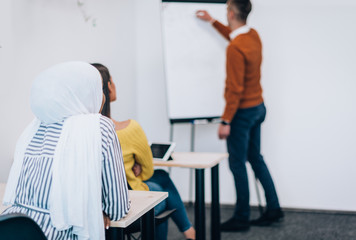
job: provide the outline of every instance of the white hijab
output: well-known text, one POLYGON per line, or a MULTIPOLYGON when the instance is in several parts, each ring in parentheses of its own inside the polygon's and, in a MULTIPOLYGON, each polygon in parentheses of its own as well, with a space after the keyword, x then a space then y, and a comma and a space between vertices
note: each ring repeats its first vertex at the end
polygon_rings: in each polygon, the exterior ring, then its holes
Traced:
POLYGON ((52 67, 41 73, 34 81, 31 91, 31 108, 36 117, 21 135, 17 143, 13 163, 7 184, 4 200, 4 204, 13 204, 16 197, 16 189, 21 171, 26 148, 39 127, 40 123, 48 124, 64 121, 63 128, 53 157, 52 182, 49 203, 49 211, 53 225, 58 230, 63 230, 73 227, 73 233, 77 235, 79 239, 105 239, 101 197, 101 145, 100 116, 99 112, 102 102, 102 80, 99 72, 90 64, 83 62, 66 62, 52 67))

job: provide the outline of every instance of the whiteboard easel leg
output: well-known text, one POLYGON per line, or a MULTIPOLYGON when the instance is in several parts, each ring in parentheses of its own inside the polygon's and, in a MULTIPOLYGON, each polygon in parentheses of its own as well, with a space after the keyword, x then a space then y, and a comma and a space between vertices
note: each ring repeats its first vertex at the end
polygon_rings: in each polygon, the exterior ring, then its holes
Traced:
MULTIPOLYGON (((194 172, 193 169, 190 169, 189 184, 189 195, 188 202, 189 206, 192 206, 193 204, 193 177, 194 172)), ((191 139, 190 144, 191 142, 190 151, 193 152, 195 151, 195 127, 194 120, 191 124, 191 139)))

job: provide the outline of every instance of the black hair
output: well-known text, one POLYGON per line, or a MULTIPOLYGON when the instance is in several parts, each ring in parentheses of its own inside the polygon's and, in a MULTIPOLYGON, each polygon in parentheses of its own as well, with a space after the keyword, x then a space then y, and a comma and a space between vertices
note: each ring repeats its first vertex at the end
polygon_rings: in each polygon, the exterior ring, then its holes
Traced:
POLYGON ((111 76, 107 67, 99 63, 92 63, 91 65, 95 67, 100 73, 103 81, 103 93, 105 96, 106 100, 102 109, 101 114, 105 116, 110 118, 111 117, 110 104, 110 98, 109 89, 108 85, 111 80, 111 76))
POLYGON ((248 16, 252 9, 252 5, 250 0, 228 0, 228 3, 235 7, 238 12, 235 13, 235 15, 236 19, 240 21, 245 22, 247 21, 248 16))

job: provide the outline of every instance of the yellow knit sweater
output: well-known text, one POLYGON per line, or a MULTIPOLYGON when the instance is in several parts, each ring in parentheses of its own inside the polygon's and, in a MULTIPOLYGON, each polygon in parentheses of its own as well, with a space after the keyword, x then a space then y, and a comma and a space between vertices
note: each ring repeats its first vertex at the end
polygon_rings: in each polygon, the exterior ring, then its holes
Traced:
POLYGON ((117 131, 118 136, 122 150, 126 175, 128 183, 133 190, 144 190, 148 191, 149 189, 147 185, 143 181, 147 180, 152 177, 154 171, 153 166, 153 159, 151 149, 148 143, 147 138, 141 126, 135 120, 131 120, 127 127, 117 131), (136 178, 132 169, 132 168, 136 162, 141 165, 142 169, 141 174, 136 178))

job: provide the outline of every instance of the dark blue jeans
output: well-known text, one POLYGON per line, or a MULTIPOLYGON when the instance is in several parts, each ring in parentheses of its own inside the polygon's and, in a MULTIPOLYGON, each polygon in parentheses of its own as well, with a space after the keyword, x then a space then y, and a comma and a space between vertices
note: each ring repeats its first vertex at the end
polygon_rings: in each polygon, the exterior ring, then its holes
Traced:
POLYGON ((231 128, 230 135, 227 140, 227 145, 229 156, 229 165, 234 177, 236 192, 237 196, 236 205, 233 218, 244 221, 249 220, 250 211, 249 198, 249 190, 248 177, 246 167, 246 161, 249 161, 250 164, 257 178, 258 178, 264 189, 267 205, 267 209, 271 210, 280 208, 279 202, 273 181, 265 162, 260 152, 260 147, 261 125, 265 118, 266 114, 266 109, 263 103, 257 106, 245 109, 239 109, 231 122, 231 128))
MULTIPOLYGON (((192 226, 189 220, 186 212, 185 207, 175 186, 171 179, 166 171, 162 170, 155 170, 153 176, 149 180, 145 181, 151 191, 161 191, 168 192, 168 197, 154 208, 155 214, 156 216, 165 210, 177 209, 171 216, 172 219, 178 227, 179 231, 183 232, 187 230, 192 226)), ((166 240, 168 232, 168 221, 167 221, 157 226, 155 236, 157 240, 166 240)))

